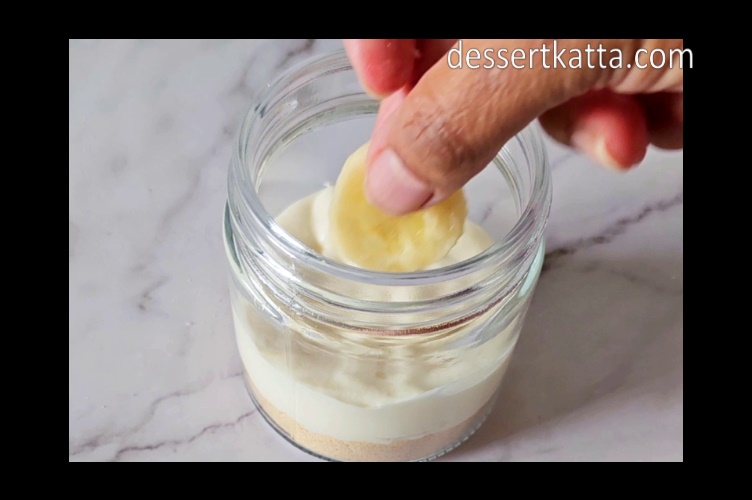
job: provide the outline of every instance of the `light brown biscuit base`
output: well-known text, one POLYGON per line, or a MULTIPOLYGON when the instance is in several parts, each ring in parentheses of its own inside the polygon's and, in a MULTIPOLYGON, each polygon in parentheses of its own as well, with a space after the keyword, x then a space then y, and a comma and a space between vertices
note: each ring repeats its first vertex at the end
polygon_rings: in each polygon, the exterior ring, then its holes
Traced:
POLYGON ((395 462, 423 460, 436 458, 463 443, 480 427, 490 410, 495 398, 493 397, 468 419, 453 427, 436 433, 413 439, 396 440, 388 444, 352 441, 344 441, 313 432, 301 426, 292 418, 275 407, 258 392, 246 373, 246 382, 257 404, 261 409, 289 439, 301 447, 317 455, 333 460, 351 462, 395 462))

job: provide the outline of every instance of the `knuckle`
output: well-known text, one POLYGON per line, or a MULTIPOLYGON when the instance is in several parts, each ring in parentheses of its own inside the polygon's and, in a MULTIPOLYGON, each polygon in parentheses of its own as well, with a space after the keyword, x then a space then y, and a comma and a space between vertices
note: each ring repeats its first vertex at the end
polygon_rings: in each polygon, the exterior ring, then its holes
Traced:
POLYGON ((433 98, 426 96, 419 96, 414 101, 408 113, 401 114, 398 126, 394 128, 395 134, 393 138, 399 154, 414 173, 437 187, 456 184, 463 176, 464 166, 472 161, 475 150, 466 142, 465 129, 462 125, 469 117, 451 113, 442 108, 433 98))

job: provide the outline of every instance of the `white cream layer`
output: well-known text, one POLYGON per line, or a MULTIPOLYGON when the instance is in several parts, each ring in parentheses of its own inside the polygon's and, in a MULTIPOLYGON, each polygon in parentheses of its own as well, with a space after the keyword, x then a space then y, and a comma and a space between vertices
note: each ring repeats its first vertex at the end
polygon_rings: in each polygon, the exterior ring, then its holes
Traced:
MULTIPOLYGON (((410 363, 410 342, 399 353, 406 361, 396 362, 386 350, 383 363, 366 363, 359 359, 332 355, 301 347, 294 341, 280 344, 282 333, 254 323, 252 316, 243 313, 244 303, 235 303, 234 315, 238 347, 245 368, 257 389, 270 403, 310 431, 342 440, 384 443, 397 439, 415 438, 450 428, 470 418, 487 402, 497 388, 506 369, 512 345, 509 338, 516 330, 514 320, 505 330, 481 346, 453 357, 449 363, 410 363)), ((277 218, 278 223, 304 244, 332 259, 337 259, 336 251, 328 244, 326 236, 331 188, 327 188, 293 204, 277 218)), ((465 232, 448 256, 434 266, 444 266, 467 259, 486 249, 492 243, 485 230, 467 221, 465 232)))
MULTIPOLYGON (((492 366, 477 370, 468 365, 458 370, 460 379, 408 397, 399 391, 391 392, 395 386, 394 381, 416 375, 405 372, 388 374, 382 382, 371 377, 371 370, 365 370, 360 374, 347 370, 331 370, 331 365, 312 363, 307 366, 288 367, 284 359, 264 356, 259 350, 246 329, 250 326, 235 315, 237 342, 244 366, 256 389, 275 407, 292 418, 302 427, 315 433, 346 441, 388 443, 394 440, 420 437, 453 427, 472 417, 489 399, 497 388, 508 364, 509 352, 492 366), (337 393, 344 394, 366 388, 381 404, 362 406, 340 399, 337 393), (326 388, 312 386, 303 374, 309 375, 318 370, 319 380, 327 379, 330 385, 326 388)), ((415 387, 405 384, 405 392, 413 392, 415 387)), ((294 356, 295 361, 304 359, 294 356)))

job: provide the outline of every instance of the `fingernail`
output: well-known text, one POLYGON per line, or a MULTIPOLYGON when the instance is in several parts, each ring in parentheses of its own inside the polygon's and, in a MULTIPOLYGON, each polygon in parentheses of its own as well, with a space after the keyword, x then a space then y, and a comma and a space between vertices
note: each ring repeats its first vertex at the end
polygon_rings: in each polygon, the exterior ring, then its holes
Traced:
POLYGON ((433 196, 433 190, 426 184, 409 171, 397 154, 391 149, 386 149, 374 160, 367 173, 365 189, 369 202, 390 214, 398 215, 410 212, 420 208, 433 196))
POLYGON ((572 134, 571 141, 572 145, 589 155, 595 160, 601 164, 615 171, 622 172, 629 170, 632 165, 623 165, 615 160, 608 150, 605 138, 601 135, 587 130, 577 130, 572 134))

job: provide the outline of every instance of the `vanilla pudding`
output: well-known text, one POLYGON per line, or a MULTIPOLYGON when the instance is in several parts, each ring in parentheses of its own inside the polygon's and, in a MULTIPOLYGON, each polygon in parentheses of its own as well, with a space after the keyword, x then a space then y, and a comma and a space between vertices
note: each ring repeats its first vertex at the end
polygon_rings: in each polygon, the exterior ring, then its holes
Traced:
MULTIPOLYGON (((314 334, 291 324, 284 330, 274 327, 253 304, 238 295, 233 302, 237 342, 252 394, 268 419, 293 442, 325 458, 350 461, 394 461, 427 459, 444 452, 463 441, 480 425, 488 412, 507 366, 522 314, 514 314, 493 337, 470 349, 461 340, 495 320, 493 310, 453 329, 387 339, 380 336, 337 330, 318 330, 314 334)), ((328 227, 332 188, 328 187, 293 204, 277 217, 276 221, 294 237, 315 251, 333 260, 341 261, 336 246, 331 244, 328 227)), ((489 247, 493 242, 480 226, 466 220, 462 235, 447 256, 429 267, 438 268, 471 258, 489 247)))

